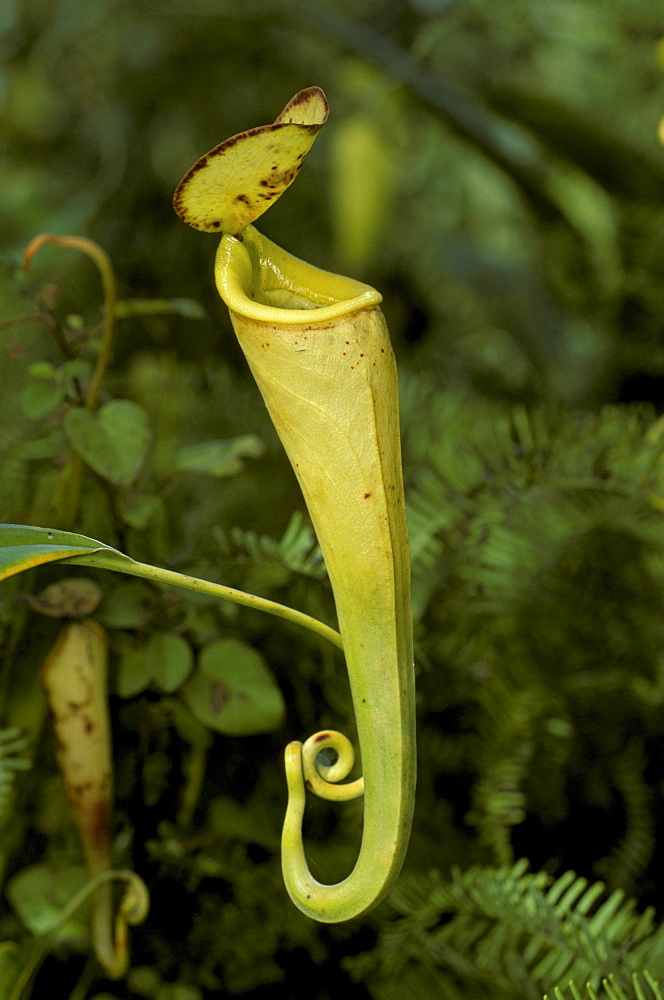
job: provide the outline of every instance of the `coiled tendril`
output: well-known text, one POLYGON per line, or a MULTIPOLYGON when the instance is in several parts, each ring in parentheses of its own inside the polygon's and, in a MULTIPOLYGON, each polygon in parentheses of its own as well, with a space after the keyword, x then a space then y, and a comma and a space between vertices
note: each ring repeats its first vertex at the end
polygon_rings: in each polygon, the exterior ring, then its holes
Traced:
POLYGON ((364 781, 362 777, 345 784, 337 784, 346 778, 352 769, 355 761, 355 750, 347 737, 337 731, 326 730, 314 734, 303 745, 296 740, 288 746, 291 753, 289 757, 293 765, 297 765, 296 757, 298 748, 304 782, 308 788, 321 798, 332 801, 349 801, 364 794, 364 781), (336 761, 330 765, 321 761, 321 751, 332 749, 337 755, 336 761))

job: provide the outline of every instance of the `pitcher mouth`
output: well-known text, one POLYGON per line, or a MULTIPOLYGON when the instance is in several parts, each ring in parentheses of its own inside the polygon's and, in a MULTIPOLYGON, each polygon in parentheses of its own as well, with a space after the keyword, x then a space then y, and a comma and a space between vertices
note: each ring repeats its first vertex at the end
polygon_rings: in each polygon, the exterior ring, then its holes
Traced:
POLYGON ((215 264, 215 279, 219 294, 230 310, 249 319, 281 325, 291 325, 323 322, 345 316, 358 309, 378 306, 382 300, 380 293, 365 283, 312 266, 285 251, 251 226, 246 226, 239 238, 228 234, 223 237, 218 249, 215 264))

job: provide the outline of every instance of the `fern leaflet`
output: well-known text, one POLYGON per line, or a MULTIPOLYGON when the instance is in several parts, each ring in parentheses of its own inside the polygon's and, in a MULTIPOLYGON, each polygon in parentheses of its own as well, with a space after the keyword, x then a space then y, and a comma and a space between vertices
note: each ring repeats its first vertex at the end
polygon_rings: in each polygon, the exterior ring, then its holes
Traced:
MULTIPOLYGON (((614 990, 631 988, 633 974, 647 966, 655 976, 663 967, 664 931, 655 925, 653 908, 637 914, 635 903, 618 890, 605 898, 604 883, 590 883, 570 870, 554 881, 547 873, 527 873, 527 862, 521 860, 511 868, 490 869, 477 867, 462 873, 456 870, 448 883, 437 876, 402 878, 389 899, 401 916, 384 931, 377 953, 381 979, 400 979, 414 963, 421 963, 441 973, 441 980, 451 975, 460 985, 488 988, 492 993, 527 1000, 538 1000, 544 989, 556 1000, 555 988, 568 991, 570 982, 585 983, 594 990, 606 989, 597 1000, 615 1000, 602 984, 606 981, 614 990)), ((654 1000, 646 992, 643 1000, 654 1000)))
POLYGON ((11 795, 17 772, 28 770, 31 766, 31 760, 25 755, 28 748, 27 739, 21 734, 21 730, 15 727, 8 727, 0 730, 0 823, 6 819, 10 809, 11 795))
POLYGON ((296 511, 292 516, 281 539, 277 540, 270 537, 236 527, 227 532, 217 526, 214 530, 215 540, 223 556, 237 563, 244 562, 251 565, 252 570, 265 570, 273 585, 281 585, 294 575, 302 575, 320 580, 326 576, 326 571, 312 527, 302 512, 296 511))
POLYGON ((634 973, 632 977, 632 989, 628 993, 612 976, 602 982, 602 988, 599 993, 590 983, 586 983, 583 992, 579 990, 572 980, 568 985, 568 993, 556 986, 551 995, 545 993, 544 1000, 664 1000, 664 996, 657 981, 653 979, 648 970, 644 970, 642 974, 634 973))

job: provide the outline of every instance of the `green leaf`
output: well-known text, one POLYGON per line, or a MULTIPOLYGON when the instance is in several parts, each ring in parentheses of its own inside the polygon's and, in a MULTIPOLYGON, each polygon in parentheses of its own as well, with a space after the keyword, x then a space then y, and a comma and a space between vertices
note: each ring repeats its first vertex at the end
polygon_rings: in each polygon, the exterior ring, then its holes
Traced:
POLYGON ((116 318, 121 319, 133 316, 178 315, 188 318, 202 320, 207 317, 207 313, 201 304, 195 300, 183 298, 161 299, 142 299, 121 300, 116 303, 115 312, 116 318))
POLYGON ((155 633, 145 642, 131 646, 124 651, 120 660, 117 679, 117 693, 124 698, 134 697, 152 684, 163 692, 170 693, 174 691, 185 681, 193 666, 193 655, 190 645, 182 637, 161 633, 155 633))
POLYGON ((90 363, 82 359, 76 358, 66 362, 60 367, 59 372, 67 378, 87 378, 91 375, 92 367, 90 363))
POLYGON ((73 533, 31 526, 0 524, 0 580, 42 564, 106 549, 121 559, 127 559, 121 553, 93 539, 73 533))
POLYGON ((347 118, 338 124, 331 151, 332 216, 337 244, 343 258, 356 269, 366 266, 378 243, 382 229, 390 213, 397 163, 396 150, 387 140, 381 128, 372 115, 360 113, 347 118))
POLYGON ((174 466, 177 471, 187 471, 217 477, 224 477, 238 474, 244 467, 241 459, 247 457, 258 458, 264 454, 264 444, 254 435, 245 435, 226 441, 207 441, 180 448, 175 455, 174 466))
MULTIPOLYGON (((26 927, 35 935, 47 933, 56 925, 65 907, 86 882, 87 876, 83 866, 66 864, 44 863, 31 866, 20 871, 8 881, 6 892, 16 912, 26 927)), ((57 931, 56 940, 77 947, 85 947, 88 937, 88 919, 83 906, 57 931)))
POLYGON ((188 642, 180 636, 159 633, 152 636, 149 645, 152 664, 152 674, 156 686, 163 692, 170 693, 176 690, 187 678, 193 667, 193 652, 188 642))
POLYGON ((194 716, 209 728, 231 735, 246 735, 269 731, 277 727, 282 720, 285 708, 282 695, 262 657, 257 651, 237 639, 221 639, 210 644, 201 652, 196 673, 181 687, 181 695, 194 716))
POLYGON ((64 429, 72 445, 92 469, 104 478, 115 484, 128 486, 135 480, 147 456, 151 437, 150 421, 144 409, 130 400, 114 400, 101 407, 97 414, 93 415, 87 409, 77 408, 68 411, 64 421, 64 429))
POLYGON ((212 736, 208 728, 195 718, 184 704, 175 698, 163 699, 162 706, 178 735, 192 746, 200 750, 208 750, 212 743, 212 736))
POLYGON ((168 301, 174 312, 184 317, 194 319, 203 320, 207 318, 207 313, 203 306, 195 300, 184 298, 174 298, 168 301))
POLYGON ((150 664, 143 645, 137 643, 128 647, 122 651, 118 667, 115 689, 117 694, 123 698, 133 698, 148 688, 151 680, 150 664))
POLYGON ((127 629, 143 628, 154 614, 155 596, 154 592, 148 584, 140 581, 130 581, 119 585, 106 597, 97 617, 101 623, 110 628, 127 629))
POLYGON ((189 984, 177 983, 167 984, 160 990, 157 1000, 202 1000, 202 995, 201 990, 197 987, 189 984))
POLYGON ((139 530, 145 528, 152 518, 164 504, 159 496, 133 492, 118 497, 118 507, 120 515, 126 524, 139 530))
POLYGON ((50 362, 44 361, 38 361, 31 364, 28 369, 28 373, 32 378, 47 379, 52 379, 56 373, 56 369, 50 362))
POLYGON ((23 599, 33 610, 45 615, 54 617, 81 618, 93 613, 97 607, 102 597, 101 587, 94 581, 84 577, 66 577, 48 586, 38 596, 28 595, 23 599))
POLYGON ((53 411, 61 403, 63 396, 63 390, 61 386, 50 382, 44 381, 40 377, 40 380, 29 383, 21 393, 20 399, 22 412, 30 419, 36 420, 53 411))
POLYGON ((144 997, 151 997, 155 995, 160 987, 162 982, 160 975, 153 967, 145 966, 131 968, 127 975, 127 985, 132 992, 144 997))
POLYGON ((64 435, 59 428, 46 437, 23 442, 15 448, 14 453, 15 457, 25 460, 36 460, 52 458, 66 450, 69 451, 69 446, 64 435))
POLYGON ((113 548, 88 537, 58 530, 21 525, 0 524, 0 581, 33 567, 57 560, 67 560, 72 564, 105 569, 140 577, 159 583, 213 596, 239 604, 259 609, 304 626, 322 635, 335 645, 341 647, 341 637, 335 630, 303 613, 266 599, 242 592, 226 586, 136 561, 113 548))

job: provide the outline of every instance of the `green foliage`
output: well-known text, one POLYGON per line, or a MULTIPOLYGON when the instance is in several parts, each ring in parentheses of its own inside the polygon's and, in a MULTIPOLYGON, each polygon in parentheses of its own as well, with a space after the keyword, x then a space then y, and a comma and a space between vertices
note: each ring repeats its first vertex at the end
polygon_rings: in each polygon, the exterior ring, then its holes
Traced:
POLYGON ((0 823, 4 821, 10 813, 12 806, 12 790, 18 772, 29 770, 32 765, 31 759, 27 756, 28 742, 18 727, 9 727, 0 730, 0 823))
POLYGON ((86 873, 83 865, 37 864, 23 869, 7 882, 7 893, 17 914, 29 930, 37 936, 47 933, 57 926, 57 939, 66 942, 77 950, 85 948, 89 942, 89 930, 87 914, 77 911, 62 927, 58 925, 61 914, 71 899, 86 883, 86 873))
POLYGON ((477 731, 478 744, 477 759, 478 777, 474 785, 472 806, 465 821, 478 827, 481 838, 491 847, 499 864, 509 864, 512 860, 510 827, 522 822, 525 817, 526 797, 522 787, 528 772, 534 750, 536 734, 542 720, 540 716, 541 708, 536 690, 516 691, 502 683, 500 677, 487 678, 478 699, 481 710, 477 731))
POLYGON ((295 511, 279 541, 251 530, 244 530, 236 526, 225 532, 221 525, 214 528, 213 535, 220 557, 224 565, 241 565, 251 577, 251 589, 261 589, 285 584, 297 575, 318 579, 326 578, 326 569, 310 523, 301 511, 295 511))
POLYGON ((11 993, 19 974, 21 967, 21 961, 20 950, 14 942, 2 942, 0 945, 0 996, 1 1000, 9 1000, 11 993))
POLYGON ((111 483, 128 486, 135 480, 145 460, 150 443, 151 433, 148 418, 142 408, 128 400, 116 400, 103 405, 94 416, 84 409, 74 408, 67 412, 64 422, 65 433, 74 449, 86 462, 89 467, 111 483))
POLYGON ((605 874, 612 884, 626 889, 631 887, 641 874, 646 870, 655 850, 656 838, 651 787, 645 779, 646 762, 642 742, 634 741, 627 745, 623 753, 618 756, 613 765, 615 786, 623 800, 626 817, 624 836, 610 856, 597 863, 596 870, 605 874))
POLYGON ((193 668, 193 655, 191 646, 180 636, 159 632, 150 635, 144 640, 128 644, 122 649, 119 660, 116 684, 117 693, 122 697, 127 698, 133 697, 145 690, 152 684, 160 691, 170 693, 179 688, 193 668))
MULTIPOLYGON (((573 982, 569 983, 567 992, 556 987, 551 1000, 566 1000, 567 996, 574 1000, 582 1000, 582 997, 587 997, 591 1000, 625 1000, 661 1000, 662 994, 658 984, 650 975, 646 969, 641 978, 637 972, 632 975, 632 988, 626 992, 616 981, 614 977, 610 977, 602 982, 602 987, 599 993, 588 982, 583 991, 579 991, 573 982)), ((544 1000, 549 1000, 549 997, 545 995, 544 1000)))
MULTIPOLYGON (((14 0, 0 13, 3 196, 0 223, 6 267, 0 287, 0 521, 51 528, 52 563, 36 565, 34 533, 16 535, 0 566, 26 569, 0 588, 0 999, 44 947, 32 994, 98 1000, 129 995, 151 1000, 206 1000, 221 993, 283 997, 307 989, 313 999, 414 1000, 662 1000, 661 884, 664 541, 664 436, 660 419, 664 298, 664 169, 656 130, 664 109, 661 11, 648 0, 512 0, 276 1, 199 0, 195 5, 103 2, 14 0), (384 906, 350 928, 320 929, 289 908, 277 857, 285 798, 282 746, 323 726, 353 730, 342 658, 316 635, 209 595, 119 574, 140 561, 260 594, 333 624, 333 604, 324 567, 295 482, 245 370, 212 284, 213 243, 179 225, 169 206, 175 183, 192 161, 227 135, 271 119, 280 102, 310 83, 325 87, 333 113, 290 196, 264 217, 265 234, 306 260, 371 281, 380 290, 399 362, 417 646, 419 774, 417 815, 404 877, 384 906), (84 917, 51 949, 40 935, 67 900, 82 858, 57 771, 38 674, 60 624, 40 614, 37 597, 49 585, 84 572, 104 594, 94 616, 108 632, 116 792, 114 861, 144 873, 155 902, 147 924, 132 930, 132 969, 115 987, 89 962, 84 917), (87 233, 110 253, 118 280, 113 351, 96 405, 84 404, 103 346, 98 277, 88 261, 69 250, 44 248, 24 275, 12 267, 38 232, 87 233), (254 715, 252 735, 233 735, 222 724, 230 694, 254 715), (99 538, 107 568, 58 564, 64 554, 88 556, 99 538)), ((319 879, 335 881, 352 867, 361 834, 361 806, 307 805, 307 844, 319 879)))
POLYGON ((264 449, 259 439, 252 435, 247 435, 231 441, 207 441, 183 447, 175 455, 174 465, 176 470, 182 472, 194 472, 217 477, 222 477, 234 475, 242 471, 244 466, 241 460, 244 457, 261 457, 264 449))
POLYGON ((244 735, 273 730, 282 721, 285 710, 283 698, 260 654, 245 644, 235 639, 221 639, 204 647, 201 651, 196 672, 184 685, 181 692, 182 697, 194 716, 210 729, 234 735, 244 735))
MULTIPOLYGON (((394 983, 399 981, 408 963, 418 962, 438 972, 440 995, 447 995, 447 983, 480 987, 476 996, 537 997, 546 984, 557 984, 560 990, 571 982, 588 982, 590 995, 606 980, 617 990, 629 987, 633 976, 646 967, 660 975, 664 941, 651 909, 639 915, 632 900, 626 900, 620 889, 604 899, 604 883, 592 883, 570 871, 555 880, 543 873, 527 874, 527 862, 520 862, 510 869, 471 868, 464 873, 455 870, 449 883, 435 876, 404 878, 389 900, 399 916, 386 927, 380 947, 372 959, 379 962, 378 978, 394 983)), ((366 958, 349 963, 364 974, 366 958)))

